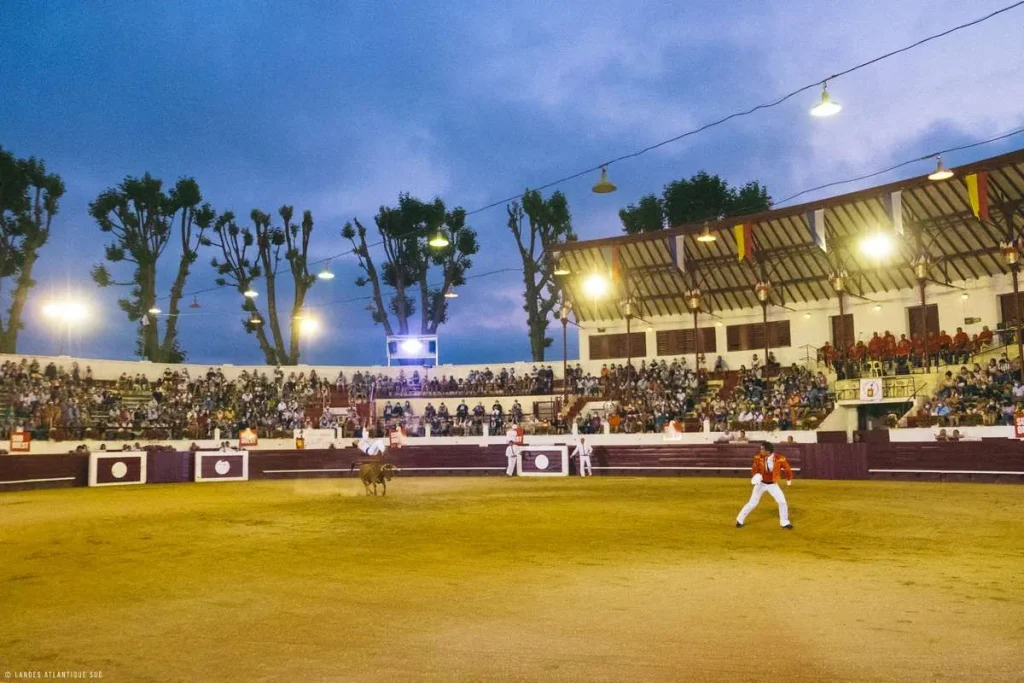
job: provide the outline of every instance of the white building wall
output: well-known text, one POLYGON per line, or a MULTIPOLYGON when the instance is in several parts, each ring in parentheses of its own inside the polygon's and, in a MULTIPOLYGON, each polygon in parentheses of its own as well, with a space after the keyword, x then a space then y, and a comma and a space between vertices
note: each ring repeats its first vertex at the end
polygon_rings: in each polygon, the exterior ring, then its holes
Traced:
MULTIPOLYGON (((937 305, 940 328, 953 335, 957 326, 972 335, 981 331, 983 324, 994 330, 999 320, 999 295, 1013 291, 1009 275, 972 281, 951 283, 960 289, 929 283, 926 289, 926 303, 937 305), (980 323, 968 325, 963 321, 967 317, 982 318, 980 323)), ((768 321, 789 319, 790 323, 791 347, 771 349, 782 364, 802 362, 809 356, 813 362, 816 351, 826 340, 832 341, 831 316, 838 315, 838 300, 833 299, 788 305, 789 310, 774 306, 769 308, 768 321)), ((904 333, 910 336, 907 307, 920 305, 920 291, 915 288, 871 295, 868 302, 851 296, 846 297, 845 312, 854 316, 855 338, 867 341, 874 331, 890 330, 897 338, 904 333)), ((699 319, 699 327, 721 324, 716 330, 716 353, 705 353, 710 363, 720 354, 732 370, 743 364, 749 365, 754 352, 763 357, 763 351, 726 352, 726 326, 762 322, 762 310, 758 308, 720 312, 717 319, 703 313, 699 319)), ((589 336, 599 334, 626 333, 625 322, 586 321, 579 328, 579 347, 582 366, 592 371, 599 370, 603 363, 621 363, 626 359, 591 361, 589 357, 589 336)), ((647 358, 656 357, 656 334, 658 330, 693 328, 692 316, 646 318, 651 325, 634 319, 632 326, 633 332, 646 331, 647 358)), ((692 366, 694 356, 690 353, 685 359, 692 366)))

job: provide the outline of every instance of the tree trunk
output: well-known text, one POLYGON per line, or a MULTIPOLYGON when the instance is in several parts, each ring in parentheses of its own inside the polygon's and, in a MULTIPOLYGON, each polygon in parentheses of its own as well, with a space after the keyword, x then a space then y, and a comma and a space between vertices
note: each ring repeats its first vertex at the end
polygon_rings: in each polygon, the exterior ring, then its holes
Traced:
POLYGON ((0 339, 0 352, 14 354, 17 350, 17 342, 20 329, 22 325, 21 320, 29 292, 34 285, 31 275, 34 264, 38 257, 37 249, 26 250, 23 265, 13 293, 8 315, 7 327, 0 339))
POLYGON ((186 254, 183 254, 179 263, 178 271, 170 292, 170 299, 168 315, 166 322, 161 349, 161 354, 165 362, 181 362, 185 359, 181 356, 175 357, 175 346, 180 302, 189 273, 190 265, 186 254))
POLYGON ((140 267, 140 276, 139 280, 142 308, 142 315, 146 317, 148 324, 143 326, 140 333, 142 341, 142 356, 153 362, 161 362, 158 334, 158 319, 149 315, 148 310, 154 307, 156 300, 155 284, 156 272, 156 264, 152 263, 140 267))
POLYGON ((296 290, 292 313, 290 332, 290 345, 287 360, 287 365, 298 365, 300 357, 300 331, 297 317, 303 308, 306 291, 303 287, 296 290))
POLYGON ((276 284, 274 276, 267 270, 266 277, 266 286, 267 300, 268 320, 274 342, 276 356, 275 365, 280 364, 287 364, 288 356, 281 331, 279 318, 277 310, 276 293, 276 284))

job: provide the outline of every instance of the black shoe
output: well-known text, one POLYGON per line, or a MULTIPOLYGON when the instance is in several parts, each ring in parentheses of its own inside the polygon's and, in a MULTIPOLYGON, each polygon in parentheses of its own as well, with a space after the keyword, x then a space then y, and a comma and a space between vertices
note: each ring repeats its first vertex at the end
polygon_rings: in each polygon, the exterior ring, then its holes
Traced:
POLYGON ((736 528, 743 528, 744 524, 740 522, 737 521, 736 524, 736 528))
POLYGON ((792 524, 788 524, 784 526, 781 528, 791 530, 793 529, 793 525, 792 524))

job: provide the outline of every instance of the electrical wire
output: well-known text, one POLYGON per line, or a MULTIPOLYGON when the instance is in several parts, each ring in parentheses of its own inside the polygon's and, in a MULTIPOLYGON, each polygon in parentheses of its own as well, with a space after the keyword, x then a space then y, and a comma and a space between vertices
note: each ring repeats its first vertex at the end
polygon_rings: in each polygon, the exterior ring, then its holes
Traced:
MULTIPOLYGON (((1024 5, 1024 0, 1018 1, 975 19, 925 37, 905 46, 882 54, 802 86, 775 99, 725 116, 680 134, 632 152, 615 157, 588 168, 532 188, 527 191, 541 191, 596 172, 613 164, 632 159, 667 145, 698 134, 738 118, 749 116, 757 112, 778 106, 798 95, 825 83, 850 74, 957 32, 980 24, 1024 5)), ((466 216, 474 215, 520 199, 524 196, 525 192, 498 200, 466 212, 466 216)), ((871 177, 893 170, 917 161, 935 156, 931 154, 870 175, 835 183, 841 184, 871 177)), ((315 265, 353 254, 355 248, 310 262, 308 265, 315 265)), ((188 296, 220 290, 220 285, 187 293, 188 296)), ((425 233, 435 228, 431 225, 410 234, 425 233)), ((366 246, 375 247, 384 243, 382 239, 366 246)), ((815 189, 809 189, 798 194, 805 194, 815 189)), ((158 300, 170 298, 165 295, 158 300)), ((789 197, 780 204, 793 198, 789 197)))

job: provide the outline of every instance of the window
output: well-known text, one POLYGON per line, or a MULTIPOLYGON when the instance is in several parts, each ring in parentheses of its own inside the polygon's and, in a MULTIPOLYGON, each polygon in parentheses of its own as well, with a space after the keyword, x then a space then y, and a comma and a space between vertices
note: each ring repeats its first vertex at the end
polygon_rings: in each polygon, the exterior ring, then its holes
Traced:
POLYGON ((597 360, 617 358, 625 358, 629 355, 633 358, 638 358, 646 356, 646 332, 634 332, 629 335, 630 339, 629 349, 627 355, 627 337, 626 333, 616 334, 594 335, 589 337, 590 360, 597 360))
MULTIPOLYGON (((765 323, 751 323, 750 324, 732 325, 727 327, 727 351, 735 351, 756 350, 765 348, 765 323)), ((790 332, 790 324, 788 320, 767 322, 768 348, 790 347, 791 343, 790 332)))
POLYGON ((832 330, 832 342, 834 346, 841 348, 846 348, 855 343, 854 320, 853 314, 846 314, 842 316, 836 315, 831 316, 832 330), (841 325, 839 319, 842 318, 841 325))
MULTIPOLYGON (((1017 314, 1016 309, 1016 304, 1013 292, 999 295, 999 303, 1001 315, 1001 322, 1010 326, 1014 325, 1017 314)), ((1020 303, 1023 314, 1024 312, 1024 292, 1020 296, 1020 303)))
MULTIPOLYGON (((922 319, 921 306, 907 307, 908 316, 909 332, 911 336, 916 335, 921 335, 922 327, 922 319)), ((926 311, 926 324, 929 337, 938 335, 940 331, 937 304, 928 304, 926 311)))
MULTIPOLYGON (((657 331, 656 339, 657 355, 662 356, 691 354, 696 353, 695 337, 693 328, 657 331)), ((714 327, 699 328, 700 352, 704 354, 717 352, 716 331, 714 327)))

